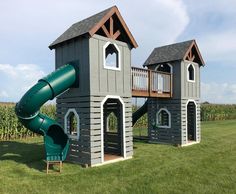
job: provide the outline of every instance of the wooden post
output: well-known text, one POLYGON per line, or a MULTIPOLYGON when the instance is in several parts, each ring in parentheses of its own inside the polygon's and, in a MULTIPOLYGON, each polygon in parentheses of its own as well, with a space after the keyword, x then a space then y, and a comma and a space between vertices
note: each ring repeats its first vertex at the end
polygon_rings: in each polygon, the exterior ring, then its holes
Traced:
POLYGON ((106 27, 105 26, 104 24, 102 27, 102 28, 104 32, 108 38, 112 38, 111 37, 106 27))
POLYGON ((114 34, 113 29, 113 19, 114 18, 110 17, 110 32, 111 38, 114 34))
POLYGON ((46 172, 48 175, 49 171, 49 162, 47 160, 47 168, 46 172))
POLYGON ((172 97, 172 72, 170 75, 170 97, 172 97))
POLYGON ((148 75, 148 88, 149 98, 151 96, 152 90, 152 72, 149 68, 148 75))
POLYGON ((134 73, 132 67, 131 70, 131 88, 133 92, 134 86, 134 80, 133 82, 134 77, 134 73))
POLYGON ((63 172, 62 171, 63 164, 62 161, 47 161, 47 166, 46 173, 49 174, 49 169, 51 164, 52 166, 56 164, 57 165, 59 166, 59 173, 63 172))

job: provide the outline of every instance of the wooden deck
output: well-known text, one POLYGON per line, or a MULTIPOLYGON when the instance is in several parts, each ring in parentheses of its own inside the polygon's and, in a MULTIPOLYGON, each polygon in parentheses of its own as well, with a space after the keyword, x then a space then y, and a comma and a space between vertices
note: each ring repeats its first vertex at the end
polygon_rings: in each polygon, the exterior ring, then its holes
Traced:
POLYGON ((121 158, 122 156, 115 155, 111 154, 106 154, 108 153, 104 154, 104 161, 108 161, 121 158))
POLYGON ((160 72, 147 69, 132 67, 132 96, 135 97, 150 97, 167 98, 171 98, 172 96, 172 74, 170 73, 160 72))

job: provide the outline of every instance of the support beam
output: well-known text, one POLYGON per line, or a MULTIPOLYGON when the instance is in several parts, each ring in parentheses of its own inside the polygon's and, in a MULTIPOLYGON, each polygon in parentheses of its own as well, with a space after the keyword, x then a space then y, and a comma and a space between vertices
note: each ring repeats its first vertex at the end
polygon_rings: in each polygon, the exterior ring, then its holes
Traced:
POLYGON ((112 37, 115 41, 119 36, 121 34, 119 30, 118 29, 112 37))
POLYGON ((106 27, 105 26, 104 24, 102 27, 102 28, 104 32, 108 38, 111 38, 111 36, 106 27))
POLYGON ((189 54, 189 59, 193 58, 192 57, 192 49, 190 49, 189 54))
POLYGON ((114 31, 114 27, 113 25, 114 21, 113 23, 113 19, 114 18, 110 17, 110 35, 113 36, 114 34, 113 35, 114 31))
POLYGON ((191 59, 190 60, 190 61, 194 61, 195 57, 195 55, 192 55, 191 59))

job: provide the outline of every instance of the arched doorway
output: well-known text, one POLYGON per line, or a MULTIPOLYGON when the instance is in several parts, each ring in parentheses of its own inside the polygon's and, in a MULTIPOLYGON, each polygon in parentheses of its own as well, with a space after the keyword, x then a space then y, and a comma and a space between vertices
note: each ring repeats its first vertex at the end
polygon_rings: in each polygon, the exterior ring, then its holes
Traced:
POLYGON ((154 76, 152 77, 153 83, 153 91, 155 91, 159 93, 168 92, 170 91, 170 88, 169 75, 172 74, 173 69, 171 64, 170 66, 169 62, 164 64, 160 64, 156 66, 155 71, 152 75, 154 76))
POLYGON ((168 73, 172 73, 172 65, 171 65, 167 63, 168 64, 159 64, 155 69, 155 71, 163 72, 168 73))
POLYGON ((189 101, 187 104, 187 140, 188 142, 195 141, 196 141, 196 105, 194 101, 189 101))
POLYGON ((103 133, 103 145, 104 161, 106 161, 119 158, 119 157, 124 156, 124 151, 123 146, 124 148, 123 141, 123 128, 124 130, 123 121, 123 105, 119 99, 117 98, 108 98, 103 104, 103 133))

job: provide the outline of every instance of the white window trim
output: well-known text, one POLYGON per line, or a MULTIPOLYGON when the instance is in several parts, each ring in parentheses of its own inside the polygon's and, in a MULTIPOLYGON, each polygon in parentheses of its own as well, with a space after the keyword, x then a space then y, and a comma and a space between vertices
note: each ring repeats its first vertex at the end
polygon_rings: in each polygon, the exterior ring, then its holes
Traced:
MULTIPOLYGON (((171 64, 169 63, 164 64, 167 65, 170 67, 170 72, 172 75, 173 71, 173 68, 171 64)), ((162 64, 160 64, 156 66, 155 71, 157 71, 157 69, 158 69, 160 65, 164 65, 162 64)))
POLYGON ((64 132, 70 137, 68 138, 75 139, 79 140, 80 134, 80 119, 78 114, 74 108, 70 108, 70 110, 69 108, 64 118, 64 132), (75 116, 77 120, 77 135, 70 135, 68 132, 68 123, 67 119, 70 113, 74 113, 75 116))
MULTIPOLYGON (((188 144, 188 120, 187 115, 188 111, 187 113, 188 110, 187 107, 189 103, 189 102, 193 102, 195 105, 195 134, 196 136, 197 128, 197 104, 195 100, 193 99, 189 99, 186 103, 186 144, 188 144)), ((195 137, 195 141, 198 142, 197 137, 195 137)))
POLYGON ((106 69, 121 71, 121 53, 119 48, 116 44, 111 42, 107 42, 103 47, 103 67, 106 69), (116 67, 107 66, 106 63, 106 49, 110 44, 114 45, 118 52, 118 68, 116 67))
POLYGON ((163 128, 171 128, 171 114, 166 108, 162 108, 157 112, 156 116, 156 120, 157 124, 159 123, 158 118, 159 113, 162 111, 166 111, 168 115, 169 121, 168 125, 169 124, 170 125, 164 126, 159 125, 161 126, 158 125, 158 127, 163 128))
POLYGON ((122 154, 124 159, 126 159, 127 158, 126 153, 126 146, 125 129, 125 106, 124 102, 120 96, 108 95, 103 99, 103 101, 101 103, 101 164, 104 163, 104 137, 103 126, 104 128, 103 123, 104 123, 103 116, 104 115, 103 108, 105 102, 109 99, 118 99, 122 105, 122 113, 123 119, 122 117, 123 123, 122 133, 123 137, 122 135, 123 143, 123 152, 122 154))
POLYGON ((195 65, 191 63, 189 63, 187 67, 187 81, 190 82, 194 83, 196 78, 196 77, 195 74, 196 75, 195 71, 196 73, 195 65), (193 68, 194 74, 194 80, 190 80, 189 77, 189 73, 188 69, 191 65, 193 68))

